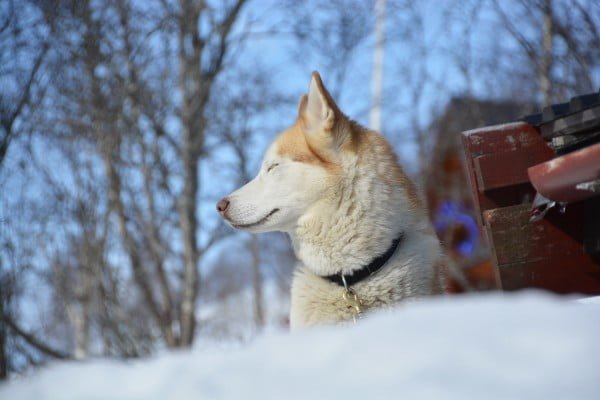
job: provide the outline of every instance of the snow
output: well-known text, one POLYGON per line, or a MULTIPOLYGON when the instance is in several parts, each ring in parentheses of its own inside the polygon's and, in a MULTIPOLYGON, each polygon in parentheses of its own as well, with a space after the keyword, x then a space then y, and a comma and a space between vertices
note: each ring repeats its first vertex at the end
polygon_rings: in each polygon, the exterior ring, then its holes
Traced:
POLYGON ((591 297, 584 297, 577 300, 579 302, 583 304, 595 304, 600 306, 600 296, 595 296, 591 297))
POLYGON ((407 305, 393 312, 384 312, 362 320, 358 325, 318 328, 292 333, 266 333, 247 347, 231 349, 197 349, 190 352, 163 354, 152 359, 127 362, 100 360, 89 362, 55 364, 27 377, 15 379, 0 388, 0 399, 114 399, 346 399, 517 399, 598 399, 600 391, 600 302, 560 298, 536 292, 521 294, 475 295, 432 300, 407 305))

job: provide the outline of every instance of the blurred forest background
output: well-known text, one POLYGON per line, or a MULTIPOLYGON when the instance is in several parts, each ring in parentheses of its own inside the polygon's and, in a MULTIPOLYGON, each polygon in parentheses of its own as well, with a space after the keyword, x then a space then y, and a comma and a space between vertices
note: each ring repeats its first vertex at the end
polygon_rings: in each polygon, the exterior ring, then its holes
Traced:
POLYGON ((420 182, 439 233, 457 260, 453 273, 462 291, 484 289, 460 274, 462 269, 485 258, 485 250, 469 222, 470 202, 462 171, 458 132, 486 124, 512 121, 547 104, 600 88, 600 3, 596 0, 375 0, 216 0, 1 0, 0 5, 0 379, 54 359, 101 357, 138 358, 166 348, 213 345, 225 341, 247 341, 263 329, 286 328, 288 307, 288 290, 295 257, 282 234, 250 236, 225 227, 214 211, 214 202, 254 175, 268 141, 294 120, 298 99, 307 88, 311 70, 318 70, 343 110, 363 124, 378 127, 392 141, 409 173, 420 182), (459 237, 445 235, 450 226, 462 225, 459 237))

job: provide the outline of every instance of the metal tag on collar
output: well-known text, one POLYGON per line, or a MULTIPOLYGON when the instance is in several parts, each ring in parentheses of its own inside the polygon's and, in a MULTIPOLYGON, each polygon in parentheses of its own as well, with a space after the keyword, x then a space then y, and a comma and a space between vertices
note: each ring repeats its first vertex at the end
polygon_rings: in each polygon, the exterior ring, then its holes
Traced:
POLYGON ((361 314, 362 312, 362 303, 359 298, 357 294, 351 289, 346 289, 343 294, 343 296, 344 300, 348 303, 349 307, 353 308, 354 310, 357 314, 361 314))
POLYGON ((341 274, 341 278, 344 285, 344 291, 342 296, 348 305, 348 307, 353 309, 354 313, 353 318, 354 323, 356 323, 356 319, 357 315, 360 318, 362 314, 362 303, 360 299, 356 293, 352 289, 348 287, 346 280, 343 274, 341 274))

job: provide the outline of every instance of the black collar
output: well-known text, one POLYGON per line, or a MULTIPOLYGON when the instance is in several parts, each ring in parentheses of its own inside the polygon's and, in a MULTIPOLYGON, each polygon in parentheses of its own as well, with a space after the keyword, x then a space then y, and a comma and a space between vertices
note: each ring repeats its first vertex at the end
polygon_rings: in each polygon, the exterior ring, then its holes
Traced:
POLYGON ((370 263, 357 270, 354 271, 350 274, 343 275, 342 273, 335 274, 321 277, 325 279, 344 287, 348 286, 349 287, 369 277, 379 271, 389 260, 395 252, 402 240, 404 235, 402 231, 383 255, 378 256, 370 263), (343 283, 345 278, 345 284, 343 283))

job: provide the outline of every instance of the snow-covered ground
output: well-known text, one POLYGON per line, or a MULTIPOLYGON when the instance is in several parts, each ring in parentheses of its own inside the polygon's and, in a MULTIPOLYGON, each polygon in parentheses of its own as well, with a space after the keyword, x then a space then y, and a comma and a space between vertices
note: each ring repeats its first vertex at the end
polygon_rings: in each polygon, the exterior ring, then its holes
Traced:
POLYGON ((43 369, 29 377, 17 379, 0 388, 0 399, 22 400, 119 399, 358 399, 600 399, 600 301, 580 302, 537 293, 513 295, 479 295, 433 300, 408 305, 394 312, 382 313, 363 320, 356 326, 318 328, 292 334, 280 333, 265 334, 245 348, 212 350, 200 349, 187 353, 165 354, 152 359, 126 363, 114 361, 57 364, 43 369))

